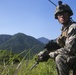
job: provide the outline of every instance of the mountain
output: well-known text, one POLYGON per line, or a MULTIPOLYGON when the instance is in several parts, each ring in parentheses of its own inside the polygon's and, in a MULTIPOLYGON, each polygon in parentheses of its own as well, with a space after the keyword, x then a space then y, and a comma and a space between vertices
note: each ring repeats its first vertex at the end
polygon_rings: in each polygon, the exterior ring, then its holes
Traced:
POLYGON ((48 43, 50 40, 44 37, 39 38, 37 39, 44 44, 48 43))
POLYGON ((30 50, 31 50, 32 53, 35 54, 41 51, 42 49, 43 51, 44 46, 45 45, 33 37, 31 36, 26 35, 22 33, 18 33, 13 35, 11 36, 12 35, 7 35, 3 36, 5 35, 0 35, 0 37, 3 37, 1 38, 0 39, 0 49, 3 50, 12 50, 13 53, 18 53, 24 51, 25 49, 27 53, 29 49, 30 50))
POLYGON ((12 37, 11 35, 1 34, 0 37, 0 45, 8 40, 12 37))

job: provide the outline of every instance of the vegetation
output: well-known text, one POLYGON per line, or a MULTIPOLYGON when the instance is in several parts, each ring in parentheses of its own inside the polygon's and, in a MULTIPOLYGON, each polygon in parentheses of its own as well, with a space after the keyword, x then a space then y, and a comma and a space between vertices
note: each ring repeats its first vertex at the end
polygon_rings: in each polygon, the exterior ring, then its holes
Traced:
POLYGON ((0 50, 1 48, 0 53, 0 75, 57 75, 56 68, 54 61, 51 59, 50 59, 46 62, 41 62, 30 71, 30 69, 36 61, 35 62, 35 58, 37 58, 37 55, 36 54, 42 50, 43 50, 44 46, 44 44, 40 42, 36 39, 30 36, 24 35, 26 34, 19 33, 12 36, 10 35, 1 35, 0 38, 0 50))
POLYGON ((0 67, 0 75, 56 75, 56 71, 54 62, 52 61, 54 60, 49 59, 48 62, 42 62, 40 63, 30 71, 30 69, 35 62, 36 62, 35 59, 37 56, 38 55, 34 55, 36 56, 31 59, 29 58, 25 60, 26 56, 30 54, 28 53, 22 58, 23 57, 19 57, 23 52, 19 54, 15 54, 15 55, 11 53, 13 52, 7 52, 6 50, 2 51, 1 49, 0 54, 0 62, 1 60, 0 67), (16 60, 15 59, 20 61, 17 62, 13 62, 16 60), (7 61, 4 61, 5 60, 7 61))
POLYGON ((0 35, 0 49, 3 50, 10 50, 14 53, 16 54, 17 53, 24 52, 22 51, 27 50, 27 53, 29 49, 32 49, 33 54, 35 54, 41 51, 42 49, 43 51, 44 46, 45 45, 33 37, 26 35, 22 33, 18 33, 11 36, 12 35, 0 35))
MULTIPOLYGON (((31 55, 30 57, 29 52, 23 57, 24 58, 20 57, 21 54, 25 52, 25 51, 22 52, 18 54, 13 55, 15 54, 12 54, 12 52, 9 52, 5 50, 4 51, 0 50, 0 62, 1 60, 0 65, 0 75, 57 75, 56 68, 56 66, 53 60, 51 59, 50 59, 46 62, 41 62, 30 71, 30 69, 33 65, 34 64, 36 63, 35 58, 38 56, 36 55, 31 59, 30 60, 31 55), (27 55, 29 55, 28 59, 25 60, 25 59, 27 55), (20 60, 16 62, 15 59, 18 60, 20 60), (4 61, 5 60, 7 61, 4 61)), ((71 73, 70 75, 72 75, 71 73)))

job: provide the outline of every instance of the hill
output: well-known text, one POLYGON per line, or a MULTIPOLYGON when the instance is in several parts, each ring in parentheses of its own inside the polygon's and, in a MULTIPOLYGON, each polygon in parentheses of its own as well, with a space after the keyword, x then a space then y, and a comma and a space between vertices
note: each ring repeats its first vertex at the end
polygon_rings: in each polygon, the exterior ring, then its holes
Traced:
POLYGON ((11 35, 3 34, 1 34, 0 37, 0 45, 7 41, 8 40, 12 37, 11 35))
POLYGON ((34 54, 35 54, 41 51, 42 49, 43 51, 44 46, 45 45, 33 37, 31 36, 26 35, 22 33, 19 33, 15 34, 13 36, 9 35, 4 35, 6 36, 0 35, 0 37, 4 37, 2 38, 4 39, 0 38, 0 49, 3 50, 10 50, 14 53, 18 53, 23 51, 26 50, 26 52, 31 49, 33 51, 30 51, 34 54), (2 41, 3 40, 5 41, 2 41))
POLYGON ((37 39, 44 44, 48 43, 49 41, 50 40, 44 37, 40 37, 40 38, 37 39))

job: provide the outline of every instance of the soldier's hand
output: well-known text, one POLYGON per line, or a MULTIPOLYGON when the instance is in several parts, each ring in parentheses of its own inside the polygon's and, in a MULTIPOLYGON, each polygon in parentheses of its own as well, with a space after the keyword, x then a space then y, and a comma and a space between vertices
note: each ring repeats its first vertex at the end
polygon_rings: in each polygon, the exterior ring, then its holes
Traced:
POLYGON ((38 55, 38 61, 41 62, 43 61, 42 57, 43 58, 44 51, 41 51, 38 55))
POLYGON ((50 58, 49 53, 49 51, 41 51, 38 55, 38 60, 41 62, 46 61, 50 58))
POLYGON ((54 58, 53 59, 59 54, 56 52, 50 52, 49 54, 50 58, 54 58))

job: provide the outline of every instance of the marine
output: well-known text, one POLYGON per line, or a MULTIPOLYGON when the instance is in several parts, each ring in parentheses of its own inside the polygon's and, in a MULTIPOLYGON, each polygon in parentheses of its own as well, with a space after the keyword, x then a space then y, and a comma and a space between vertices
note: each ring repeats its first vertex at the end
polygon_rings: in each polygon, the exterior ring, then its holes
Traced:
MULTIPOLYGON (((62 2, 60 2, 58 6, 57 6, 55 10, 55 15, 54 13, 55 17, 55 20, 56 18, 59 22, 60 23, 62 24, 61 34, 57 39, 56 41, 57 43, 60 47, 60 48, 55 50, 51 52, 52 51, 46 52, 49 54, 47 54, 49 58, 55 59, 54 60, 56 64, 57 71, 58 75, 70 75, 69 71, 72 70, 73 70, 73 75, 76 75, 76 22, 73 21, 71 17, 73 15, 73 11, 71 10, 70 6, 66 4, 62 4, 62 2)), ((38 56, 43 55, 39 53, 38 56)))

